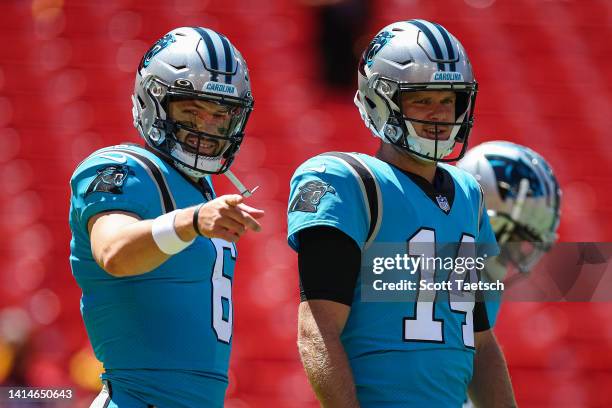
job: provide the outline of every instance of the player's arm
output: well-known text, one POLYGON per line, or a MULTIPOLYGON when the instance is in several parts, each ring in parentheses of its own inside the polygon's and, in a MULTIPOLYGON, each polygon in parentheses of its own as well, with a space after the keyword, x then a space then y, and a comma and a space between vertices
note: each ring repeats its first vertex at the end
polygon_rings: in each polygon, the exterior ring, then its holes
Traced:
POLYGON ((298 346, 302 362, 310 383, 321 405, 327 408, 352 407, 359 407, 356 395, 352 372, 344 349, 339 339, 351 307, 336 302, 324 300, 309 300, 301 303, 299 307, 298 328, 298 346))
POLYGON ((298 324, 298 347, 303 365, 314 391, 322 406, 326 408, 352 408, 359 407, 351 368, 340 338, 349 314, 361 258, 359 246, 348 236, 333 227, 313 227, 300 231, 298 258, 302 302, 299 307, 298 324))
MULTIPOLYGON (((153 237, 152 231, 154 220, 142 220, 134 213, 118 211, 111 211, 97 214, 91 217, 88 222, 92 253, 95 260, 105 271, 114 276, 121 277, 139 275, 150 271, 162 264, 171 256, 161 250, 153 237)), ((198 211, 197 224, 201 234, 210 238, 219 238, 234 242, 247 230, 259 231, 261 227, 257 220, 263 216, 263 211, 252 208, 242 203, 242 195, 226 195, 206 203, 198 211)), ((190 207, 177 211, 173 226, 177 236, 186 243, 192 241, 197 235, 194 226, 194 213, 197 207, 190 207)))
POLYGON ((503 353, 492 330, 487 330, 475 333, 475 343, 476 349, 474 361, 474 370, 472 380, 469 386, 469 395, 476 407, 497 408, 509 408, 517 406, 509 374, 503 353))

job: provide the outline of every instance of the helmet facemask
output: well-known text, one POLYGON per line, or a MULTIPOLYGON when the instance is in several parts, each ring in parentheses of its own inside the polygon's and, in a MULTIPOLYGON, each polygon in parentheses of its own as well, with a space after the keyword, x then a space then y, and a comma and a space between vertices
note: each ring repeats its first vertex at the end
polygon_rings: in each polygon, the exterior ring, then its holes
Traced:
POLYGON ((492 213, 490 218, 493 230, 495 231, 497 241, 500 246, 501 251, 496 260, 505 267, 512 265, 521 273, 529 273, 540 260, 551 248, 553 243, 556 239, 556 233, 549 236, 542 236, 525 225, 519 223, 512 219, 511 215, 500 213, 495 213, 489 210, 492 213))
POLYGON ((384 103, 388 112, 388 117, 380 132, 385 140, 403 150, 425 161, 453 162, 460 159, 466 151, 468 136, 473 125, 473 118, 474 106, 477 89, 477 83, 434 83, 411 84, 398 82, 384 78, 376 78, 373 90, 384 103), (454 94, 454 101, 448 101, 454 104, 455 109, 448 121, 433 121, 404 114, 410 109, 409 105, 411 100, 424 98, 424 104, 439 97, 441 92, 445 92, 445 98, 454 94), (455 148, 456 143, 462 143, 460 152, 452 157, 448 157, 455 148))
POLYGON ((188 175, 199 178, 206 174, 220 174, 227 171, 240 147, 244 136, 244 130, 253 106, 253 101, 249 94, 244 98, 195 90, 188 80, 177 80, 172 86, 155 77, 150 77, 148 86, 145 86, 146 92, 156 103, 156 117, 150 132, 151 146, 175 162, 177 166, 188 175), (172 106, 184 102, 183 109, 172 106))

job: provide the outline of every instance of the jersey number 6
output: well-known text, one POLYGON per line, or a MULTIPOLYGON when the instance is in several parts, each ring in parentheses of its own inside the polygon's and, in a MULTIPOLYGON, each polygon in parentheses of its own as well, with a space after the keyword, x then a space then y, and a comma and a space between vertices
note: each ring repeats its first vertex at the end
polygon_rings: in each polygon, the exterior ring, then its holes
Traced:
POLYGON ((231 340, 233 328, 232 286, 232 281, 229 275, 224 274, 224 257, 225 251, 229 251, 232 259, 236 259, 236 250, 234 244, 224 240, 216 238, 211 239, 216 251, 216 258, 213 269, 211 281, 212 291, 212 324, 218 340, 229 344, 231 340))

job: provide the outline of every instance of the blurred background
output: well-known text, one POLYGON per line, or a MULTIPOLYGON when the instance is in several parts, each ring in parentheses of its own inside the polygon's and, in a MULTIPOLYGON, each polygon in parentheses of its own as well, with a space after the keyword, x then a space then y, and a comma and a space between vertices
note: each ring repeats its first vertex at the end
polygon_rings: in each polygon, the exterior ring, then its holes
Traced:
MULTIPOLYGON (((235 331, 227 407, 317 407, 299 362, 296 347, 296 315, 298 300, 296 257, 287 247, 285 214, 289 179, 297 165, 312 155, 331 150, 374 152, 377 142, 365 128, 353 103, 358 55, 381 27, 396 20, 422 18, 439 22, 459 38, 469 53, 480 85, 471 146, 487 140, 504 139, 527 145, 542 154, 554 167, 563 189, 561 241, 612 241, 612 180, 608 172, 611 165, 612 83, 607 72, 612 63, 612 2, 608 0, 352 0, 341 1, 225 0, 1 0, 0 29, 5 50, 0 54, 0 353, 0 385, 72 386, 79 396, 69 406, 87 407, 99 389, 100 366, 93 356, 79 313, 79 291, 69 269, 69 179, 77 163, 97 148, 126 141, 140 142, 132 123, 130 98, 137 64, 152 43, 175 26, 206 26, 226 34, 244 55, 250 68, 256 105, 244 143, 233 170, 249 186, 262 186, 249 202, 267 211, 262 234, 247 234, 239 244, 240 255, 234 283, 235 331)), ((604 303, 505 303, 495 330, 507 356, 519 404, 523 407, 612 407, 612 307, 604 303)), ((233 191, 220 179, 219 191, 233 191)))

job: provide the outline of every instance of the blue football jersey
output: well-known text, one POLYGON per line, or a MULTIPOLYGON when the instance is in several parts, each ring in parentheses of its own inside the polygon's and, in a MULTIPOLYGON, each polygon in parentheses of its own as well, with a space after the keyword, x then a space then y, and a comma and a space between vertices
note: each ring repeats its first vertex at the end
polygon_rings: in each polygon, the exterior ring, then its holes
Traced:
MULTIPOLYGON (((288 213, 288 243, 294 250, 299 248, 299 231, 312 226, 329 226, 337 228, 352 238, 362 248, 362 270, 356 284, 352 306, 341 339, 351 366, 360 403, 364 407, 460 407, 465 400, 473 368, 475 323, 483 330, 493 326, 496 312, 472 301, 459 301, 448 291, 412 291, 413 296, 395 298, 391 301, 370 301, 364 292, 368 253, 378 249, 383 252, 389 248, 412 251, 426 249, 433 255, 439 255, 451 243, 456 243, 454 249, 468 242, 480 257, 497 256, 498 249, 484 206, 480 187, 471 175, 453 166, 438 163, 435 187, 425 180, 368 155, 353 153, 354 158, 367 166, 378 186, 378 224, 370 239, 373 212, 365 194, 364 184, 353 169, 337 158, 326 155, 315 156, 301 165, 292 177, 288 213)), ((415 274, 406 274, 406 279, 417 283, 423 279, 438 282, 450 279, 447 272, 431 267, 430 276, 426 276, 426 268, 415 274)), ((456 257, 459 252, 448 250, 456 257)))
POLYGON ((125 211, 136 214, 142 219, 152 219, 164 213, 168 204, 175 208, 185 208, 214 198, 214 192, 208 183, 195 184, 183 176, 173 167, 149 151, 134 145, 119 145, 97 151, 84 160, 76 169, 71 179, 70 227, 72 232, 70 262, 73 274, 82 291, 81 310, 86 329, 95 354, 105 367, 104 378, 147 396, 149 404, 161 406, 222 406, 228 379, 227 374, 231 347, 233 314, 231 290, 237 253, 234 244, 223 240, 199 237, 188 247, 152 271, 138 276, 116 278, 104 271, 93 259, 87 224, 92 215, 107 211, 125 211), (157 171, 153 171, 144 164, 147 160, 157 164, 157 171), (165 195, 159 183, 167 184, 170 195, 165 195))

